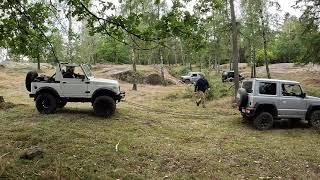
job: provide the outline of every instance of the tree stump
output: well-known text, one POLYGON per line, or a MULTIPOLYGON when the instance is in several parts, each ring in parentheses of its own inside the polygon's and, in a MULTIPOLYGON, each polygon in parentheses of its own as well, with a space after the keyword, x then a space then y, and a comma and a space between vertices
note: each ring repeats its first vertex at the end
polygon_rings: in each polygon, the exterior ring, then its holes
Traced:
POLYGON ((5 102, 3 96, 0 96, 0 103, 4 103, 5 102))

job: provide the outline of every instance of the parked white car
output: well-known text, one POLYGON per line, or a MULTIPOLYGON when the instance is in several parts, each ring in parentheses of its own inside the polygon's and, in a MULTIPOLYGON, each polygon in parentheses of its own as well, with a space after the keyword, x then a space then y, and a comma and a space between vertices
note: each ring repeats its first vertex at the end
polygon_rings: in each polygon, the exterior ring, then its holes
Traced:
POLYGON ((197 82, 197 80, 201 78, 202 77, 200 76, 205 74, 201 72, 189 72, 187 75, 183 76, 181 76, 181 81, 188 84, 190 83, 194 83, 193 84, 197 82))

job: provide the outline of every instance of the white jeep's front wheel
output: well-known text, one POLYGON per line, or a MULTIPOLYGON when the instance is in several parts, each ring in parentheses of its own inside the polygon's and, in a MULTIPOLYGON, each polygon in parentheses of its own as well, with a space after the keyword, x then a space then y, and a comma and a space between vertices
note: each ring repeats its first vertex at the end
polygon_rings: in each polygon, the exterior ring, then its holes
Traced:
POLYGON ((115 112, 116 107, 116 103, 114 99, 112 97, 108 96, 98 96, 94 101, 93 106, 94 112, 97 116, 104 117, 108 117, 112 116, 115 112))

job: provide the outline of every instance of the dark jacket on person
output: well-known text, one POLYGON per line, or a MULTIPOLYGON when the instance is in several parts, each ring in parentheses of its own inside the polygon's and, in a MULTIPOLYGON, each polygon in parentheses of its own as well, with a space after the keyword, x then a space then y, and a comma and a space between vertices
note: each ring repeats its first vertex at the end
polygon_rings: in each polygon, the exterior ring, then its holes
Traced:
POLYGON ((210 87, 208 81, 206 79, 202 78, 198 79, 200 80, 197 80, 195 87, 195 92, 200 91, 204 92, 210 87))
POLYGON ((72 72, 68 71, 63 74, 63 78, 76 78, 76 74, 72 72))

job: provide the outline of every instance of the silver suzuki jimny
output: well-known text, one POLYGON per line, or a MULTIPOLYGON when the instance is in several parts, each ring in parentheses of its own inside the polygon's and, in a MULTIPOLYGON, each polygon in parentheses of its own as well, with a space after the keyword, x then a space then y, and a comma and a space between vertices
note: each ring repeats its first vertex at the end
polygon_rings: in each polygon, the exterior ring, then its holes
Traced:
POLYGON ((253 123, 254 127, 260 130, 265 130, 271 128, 273 125, 274 121, 282 119, 305 120, 313 127, 320 128, 320 98, 310 96, 306 96, 300 83, 295 81, 268 79, 264 79, 254 78, 256 79, 247 80, 242 83, 242 87, 238 90, 237 99, 239 109, 244 119, 253 123))

